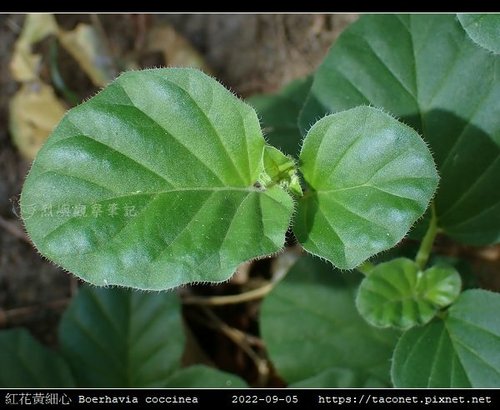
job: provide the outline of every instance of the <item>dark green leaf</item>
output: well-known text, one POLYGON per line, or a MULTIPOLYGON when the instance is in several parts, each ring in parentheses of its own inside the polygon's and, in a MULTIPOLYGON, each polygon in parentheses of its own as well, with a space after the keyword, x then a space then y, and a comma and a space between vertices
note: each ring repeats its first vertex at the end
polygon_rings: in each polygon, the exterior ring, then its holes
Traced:
POLYGON ((21 201, 22 214, 30 237, 42 254, 87 281, 97 285, 117 284, 142 289, 165 289, 191 282, 220 282, 228 279, 239 264, 249 259, 277 252, 283 245, 293 206, 292 198, 278 185, 265 190, 254 187, 263 169, 262 157, 265 144, 255 111, 211 78, 194 69, 156 69, 125 73, 95 97, 73 109, 64 117, 37 156, 23 189, 21 201))
POLYGON ((498 387, 500 383, 500 322, 497 317, 500 306, 500 294, 481 290, 468 290, 460 295, 457 301, 449 310, 448 316, 443 320, 435 320, 423 327, 413 328, 403 334, 395 349, 392 370, 392 376, 395 387, 498 387))
POLYGON ((366 375, 361 375, 350 369, 336 368, 332 368, 326 370, 319 374, 305 380, 302 380, 292 384, 288 387, 297 388, 343 388, 366 387, 388 387, 385 383, 375 378, 366 375))
POLYGON ((392 247, 402 239, 416 220, 424 213, 436 188, 438 178, 432 157, 424 142, 415 131, 379 110, 369 107, 359 107, 325 117, 316 123, 307 134, 300 156, 301 170, 310 190, 300 199, 294 229, 297 238, 308 252, 318 255, 329 260, 336 266, 343 269, 352 269, 374 254, 392 247))
POLYGON ((122 289, 114 289, 83 287, 64 315, 60 327, 59 336, 62 350, 72 369, 79 386, 88 387, 163 387, 180 366, 180 360, 184 347, 184 336, 180 312, 180 302, 174 293, 148 293, 122 289))
POLYGON ((46 388, 51 387, 74 387, 73 377, 65 361, 55 352, 43 346, 37 341, 24 329, 13 329, 0 332, 0 387, 42 387, 46 388))
POLYGON ((500 14, 458 14, 458 19, 469 36, 476 44, 496 54, 500 54, 500 14))
POLYGON ((302 136, 297 124, 299 113, 303 105, 312 83, 312 77, 308 77, 293 81, 285 87, 277 94, 257 95, 248 99, 249 103, 256 108, 262 123, 267 141, 281 150, 286 154, 297 157, 299 153, 302 140, 302 136))
POLYGON ((353 372, 353 379, 360 381, 372 380, 375 386, 382 384, 389 385, 389 360, 396 341, 397 332, 377 329, 370 326, 360 317, 353 302, 359 277, 355 272, 345 275, 332 269, 331 265, 309 256, 300 259, 283 280, 264 300, 261 310, 261 333, 272 361, 281 376, 289 383, 296 383, 318 376, 318 386, 331 379, 332 373, 337 374, 332 368, 341 368, 348 372, 353 372), (328 374, 320 376, 324 371, 328 374))
POLYGON ((441 176, 440 187, 435 200, 439 226, 456 239, 473 244, 488 244, 500 241, 500 191, 497 186, 500 175, 500 58, 479 47, 471 41, 454 15, 364 15, 341 35, 316 73, 313 85, 301 118, 301 126, 306 129, 318 118, 327 113, 342 111, 363 104, 368 104, 385 109, 416 129, 430 145, 441 176))
POLYGON ((372 325, 380 327, 395 327, 405 329, 429 322, 435 315, 439 309, 449 305, 458 297, 461 287, 460 275, 452 267, 442 266, 435 266, 423 272, 414 261, 402 257, 376 266, 362 282, 356 300, 356 304, 361 315, 372 325))
POLYGON ((206 388, 210 387, 215 388, 223 388, 227 387, 236 388, 241 388, 248 387, 247 383, 235 375, 202 365, 193 365, 179 370, 169 378, 165 386, 169 388, 206 388))

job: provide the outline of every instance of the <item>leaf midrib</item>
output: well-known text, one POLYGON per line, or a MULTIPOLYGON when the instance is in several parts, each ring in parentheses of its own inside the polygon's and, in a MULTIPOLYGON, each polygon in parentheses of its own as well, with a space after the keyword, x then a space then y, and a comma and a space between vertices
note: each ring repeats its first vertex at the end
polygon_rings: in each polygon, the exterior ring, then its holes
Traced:
MULTIPOLYGON (((131 193, 126 195, 109 197, 103 199, 99 201, 93 201, 90 203, 77 202, 80 205, 98 204, 104 201, 114 200, 122 198, 127 198, 135 196, 153 196, 149 202, 145 205, 143 209, 146 209, 151 202, 155 201, 160 195, 175 192, 185 192, 189 191, 208 192, 215 193, 213 192, 232 191, 238 191, 247 193, 247 195, 253 192, 266 192, 253 187, 249 188, 229 187, 212 188, 202 187, 196 187, 194 188, 179 188, 171 190, 167 190, 151 193, 131 193)), ((63 226, 77 218, 86 218, 81 216, 72 216, 64 221, 49 232, 42 238, 45 240, 56 231, 63 226)), ((140 214, 140 212, 137 216, 130 218, 130 220, 136 219, 140 214)), ((129 225, 127 222, 120 231, 129 225)))

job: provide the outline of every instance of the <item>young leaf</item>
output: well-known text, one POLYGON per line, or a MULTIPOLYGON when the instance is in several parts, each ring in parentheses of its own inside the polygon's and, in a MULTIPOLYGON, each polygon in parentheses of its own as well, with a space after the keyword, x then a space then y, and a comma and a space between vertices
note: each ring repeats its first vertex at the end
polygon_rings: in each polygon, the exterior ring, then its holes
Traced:
POLYGON ((283 245, 293 207, 292 199, 278 184, 265 190, 253 187, 263 170, 262 157, 265 144, 255 112, 251 107, 239 100, 212 78, 195 69, 155 69, 125 73, 95 97, 68 112, 38 154, 23 189, 21 203, 22 213, 29 236, 42 254, 83 279, 97 285, 117 284, 142 289, 165 289, 191 282, 220 282, 228 279, 241 262, 278 251, 283 245))
POLYGON ((454 15, 364 15, 341 35, 316 73, 311 91, 301 116, 301 126, 305 130, 326 113, 338 112, 364 104, 384 108, 417 130, 429 144, 437 164, 441 180, 435 202, 440 228, 456 239, 473 244, 488 244, 500 241, 500 191, 498 187, 500 168, 500 56, 491 54, 471 41, 454 15))
POLYGON ((437 186, 438 178, 432 157, 424 142, 414 130, 375 108, 361 106, 347 111, 327 116, 316 123, 307 134, 300 156, 301 170, 310 190, 299 201, 298 211, 293 228, 297 238, 306 250, 329 260, 336 266, 343 269, 352 269, 373 255, 396 245, 404 236, 416 220, 424 213, 437 186))
POLYGON ((294 160, 287 156, 277 149, 271 146, 265 146, 263 157, 264 171, 261 175, 260 181, 264 187, 270 187, 277 183, 279 183, 281 187, 298 196, 303 196, 299 178, 297 174, 294 160))
POLYGON ((354 296, 360 277, 355 273, 344 275, 332 269, 331 265, 311 256, 305 256, 298 261, 279 285, 264 299, 260 315, 261 332, 271 359, 281 376, 290 384, 305 383, 307 379, 319 377, 318 385, 331 384, 327 387, 340 387, 347 376, 333 378, 339 373, 335 369, 340 368, 347 372, 352 372, 352 379, 367 386, 389 385, 389 361, 398 333, 391 330, 381 330, 368 325, 360 316, 354 304, 354 296), (338 380, 339 386, 333 386, 334 380, 338 380), (328 373, 320 376, 324 372, 328 373))
POLYGON ((41 387, 45 388, 52 387, 74 387, 74 382, 73 377, 69 368, 65 361, 55 352, 43 346, 37 341, 24 329, 14 329, 0 331, 0 387, 41 387))
POLYGON ((165 387, 170 388, 206 388, 210 387, 217 388, 223 388, 227 387, 236 388, 241 388, 248 387, 247 383, 237 376, 204 365, 194 365, 179 370, 169 378, 165 387))
POLYGON ((72 369, 79 387, 164 387, 180 366, 180 360, 184 347, 184 338, 178 298, 172 293, 146 293, 123 289, 92 288, 87 286, 80 288, 78 295, 64 314, 59 330, 59 335, 62 351, 72 369))
POLYGON ((480 46, 496 54, 500 54, 500 14, 458 14, 457 16, 462 26, 472 40, 480 46))
POLYGON ((500 323, 497 318, 500 307, 500 295, 482 290, 468 290, 461 294, 456 303, 450 307, 448 316, 443 320, 435 320, 423 327, 412 328, 403 335, 395 348, 392 369, 392 377, 395 387, 498 387, 500 383, 500 356, 497 351, 500 341, 500 323))
POLYGON ((267 94, 252 96, 247 100, 257 111, 261 120, 267 141, 288 155, 298 156, 303 138, 297 124, 297 119, 312 84, 312 77, 307 77, 303 79, 297 79, 286 86, 276 94, 267 94))
POLYGON ((404 258, 401 258, 377 265, 361 283, 356 301, 357 308, 363 317, 371 324, 378 327, 395 327, 405 329, 429 322, 435 315, 439 309, 449 305, 458 297, 461 287, 460 275, 452 267, 442 266, 435 266, 423 272, 414 261, 404 258))

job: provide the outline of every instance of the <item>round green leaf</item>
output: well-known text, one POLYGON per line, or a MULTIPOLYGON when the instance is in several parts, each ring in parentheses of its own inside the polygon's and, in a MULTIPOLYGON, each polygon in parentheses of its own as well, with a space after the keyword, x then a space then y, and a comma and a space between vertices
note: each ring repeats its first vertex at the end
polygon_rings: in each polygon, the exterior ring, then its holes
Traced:
POLYGON ((300 157, 301 171, 311 190, 300 199, 294 226, 294 233, 307 251, 329 260, 336 266, 343 269, 352 269, 373 255, 396 245, 404 236, 416 220, 424 213, 437 186, 438 178, 432 157, 424 142, 415 131, 379 110, 371 107, 358 107, 353 109, 324 117, 312 127, 305 138, 300 157))
POLYGON ((0 387, 41 387, 45 388, 52 387, 74 387, 74 382, 73 377, 69 368, 65 361, 55 352, 42 345, 31 336, 25 329, 14 329, 10 330, 0 331, 0 387))
POLYGON ((265 298, 261 308, 260 321, 261 333, 271 360, 281 376, 291 385, 314 378, 306 384, 310 385, 316 380, 318 386, 350 380, 369 386, 389 385, 389 361, 398 333, 392 330, 377 329, 367 324, 360 316, 354 304, 354 297, 360 277, 354 272, 348 275, 332 269, 331 265, 311 256, 305 256, 300 259, 288 273, 285 279, 265 298), (331 368, 342 368, 343 376, 331 368))
POLYGON ((401 258, 377 265, 361 283, 356 301, 357 308, 363 317, 371 324, 378 327, 395 327, 403 329, 427 323, 433 318, 439 309, 451 304, 458 297, 461 287, 461 277, 452 267, 436 266, 422 272, 419 267, 414 261, 404 258, 401 258))
POLYGON ((247 383, 239 377, 229 373, 203 365, 194 365, 179 370, 170 377, 164 387, 171 388, 241 388, 248 387, 247 383))
POLYGON ((361 105, 371 105, 385 109, 418 131, 429 145, 436 161, 441 179, 435 202, 440 228, 455 239, 472 244, 488 244, 500 241, 500 191, 497 186, 500 176, 500 56, 492 54, 471 41, 454 15, 437 14, 433 15, 364 15, 343 32, 316 73, 311 91, 301 115, 301 127, 306 130, 321 116, 361 105))
POLYGON ((62 351, 72 370, 79 386, 86 387, 165 387, 169 378, 179 369, 185 341, 180 312, 180 302, 174 293, 147 293, 134 291, 127 289, 114 289, 83 287, 64 314, 59 330, 59 337, 62 351))
POLYGON ((249 259, 273 253, 281 249, 293 207, 292 199, 278 184, 266 190, 254 187, 263 169, 262 158, 265 144, 255 111, 210 77, 197 70, 172 68, 129 72, 122 75, 96 96, 68 112, 38 154, 23 189, 20 205, 27 230, 33 242, 43 255, 85 280, 97 285, 115 284, 143 289, 165 289, 191 282, 220 282, 228 279, 239 264, 249 259))
POLYGON ((425 326, 411 329, 404 333, 395 349, 392 368, 392 377, 395 387, 472 387, 477 388, 496 387, 500 386, 500 322, 497 317, 500 306, 500 294, 482 290, 468 290, 461 294, 456 303, 450 307, 448 316, 443 320, 435 320, 425 326))
POLYGON ((500 54, 500 14, 458 14, 457 16, 462 26, 473 41, 480 46, 496 54, 500 54))
POLYGON ((423 275, 419 275, 419 280, 417 284, 417 291, 421 300, 424 300, 432 304, 438 308, 442 308, 452 304, 456 300, 460 293, 462 285, 460 274, 451 266, 445 266, 434 266, 424 271, 423 275))

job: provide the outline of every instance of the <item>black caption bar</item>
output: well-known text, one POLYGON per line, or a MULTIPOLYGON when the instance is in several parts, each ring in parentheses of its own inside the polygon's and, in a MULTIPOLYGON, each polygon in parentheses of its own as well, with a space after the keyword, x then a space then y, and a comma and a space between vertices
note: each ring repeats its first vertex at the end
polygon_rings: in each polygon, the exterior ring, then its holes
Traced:
POLYGON ((200 408, 226 408, 239 409, 263 408, 276 409, 280 408, 297 409, 305 408, 309 409, 391 407, 395 409, 403 405, 407 408, 430 408, 451 406, 455 408, 497 408, 500 403, 500 389, 25 389, 0 389, 0 408, 11 409, 22 407, 36 407, 40 409, 46 407, 82 408, 99 407, 106 408, 119 406, 124 407, 149 408, 153 407, 200 408))

